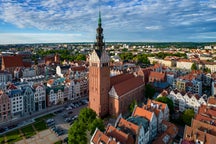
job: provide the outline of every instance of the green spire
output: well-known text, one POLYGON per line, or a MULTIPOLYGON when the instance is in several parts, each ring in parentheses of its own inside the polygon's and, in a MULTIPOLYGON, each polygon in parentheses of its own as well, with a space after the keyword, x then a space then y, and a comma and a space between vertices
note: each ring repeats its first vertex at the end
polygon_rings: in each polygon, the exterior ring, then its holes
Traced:
POLYGON ((98 21, 98 25, 99 25, 103 24, 101 22, 101 12, 99 10, 99 16, 98 21))

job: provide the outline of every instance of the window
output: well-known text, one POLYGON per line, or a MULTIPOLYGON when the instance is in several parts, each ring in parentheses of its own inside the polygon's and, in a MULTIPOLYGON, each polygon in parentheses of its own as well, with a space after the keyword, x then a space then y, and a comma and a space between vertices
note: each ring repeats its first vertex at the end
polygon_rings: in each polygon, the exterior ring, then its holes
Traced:
POLYGON ((96 63, 92 63, 92 66, 97 67, 99 65, 96 63))
POLYGON ((108 63, 103 63, 102 66, 104 67, 108 66, 108 63))

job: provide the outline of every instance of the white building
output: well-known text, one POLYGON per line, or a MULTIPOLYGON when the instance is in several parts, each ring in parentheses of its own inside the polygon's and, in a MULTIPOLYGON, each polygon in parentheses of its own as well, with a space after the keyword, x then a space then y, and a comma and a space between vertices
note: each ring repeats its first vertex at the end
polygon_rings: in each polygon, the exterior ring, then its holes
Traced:
POLYGON ((176 62, 176 67, 180 69, 185 69, 190 70, 193 63, 194 62, 189 61, 191 60, 185 59, 181 59, 176 62))
POLYGON ((34 85, 32 86, 34 91, 34 103, 35 111, 39 111, 46 108, 46 90, 44 85, 40 84, 41 85, 34 85))
MULTIPOLYGON (((199 108, 202 104, 206 105, 206 101, 207 97, 208 96, 204 95, 201 97, 198 96, 194 94, 191 94, 187 93, 183 95, 180 92, 176 91, 170 91, 172 92, 168 93, 167 97, 173 101, 174 105, 174 107, 180 111, 181 112, 182 112, 187 109, 190 108, 194 109, 195 113, 197 113, 199 108)), ((162 93, 157 96, 159 97, 163 96, 162 94, 162 93)))
POLYGON ((12 81, 12 74, 6 71, 0 71, 0 83, 2 83, 6 84, 8 82, 12 81))
POLYGON ((22 91, 19 89, 9 89, 7 93, 10 99, 11 103, 11 115, 14 116, 22 116, 23 114, 23 98, 22 91))
POLYGON ((149 123, 149 140, 151 141, 156 137, 157 133, 157 118, 154 112, 149 111, 145 109, 139 107, 135 107, 133 112, 132 115, 134 117, 139 116, 147 119, 149 123))
POLYGON ((36 75, 36 70, 33 68, 24 68, 23 73, 23 78, 30 77, 35 77, 36 75))

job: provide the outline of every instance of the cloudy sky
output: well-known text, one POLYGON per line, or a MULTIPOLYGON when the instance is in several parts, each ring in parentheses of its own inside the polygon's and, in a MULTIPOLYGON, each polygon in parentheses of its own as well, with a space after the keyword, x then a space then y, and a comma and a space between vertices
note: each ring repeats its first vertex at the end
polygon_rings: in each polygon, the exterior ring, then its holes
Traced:
POLYGON ((26 43, 69 42, 94 42, 96 31, 99 7, 102 14, 102 23, 104 30, 105 41, 139 41, 143 42, 148 41, 152 42, 173 41, 192 41, 197 42, 216 41, 216 0, 100 0, 100 5, 98 0, 0 0, 0 44, 17 43, 26 43))

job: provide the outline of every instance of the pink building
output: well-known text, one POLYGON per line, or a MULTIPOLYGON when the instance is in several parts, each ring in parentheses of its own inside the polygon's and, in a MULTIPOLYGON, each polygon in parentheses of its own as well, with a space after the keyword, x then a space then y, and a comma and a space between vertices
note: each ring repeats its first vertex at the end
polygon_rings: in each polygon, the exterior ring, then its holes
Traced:
POLYGON ((9 96, 2 91, 0 91, 0 121, 5 121, 9 119, 10 119, 10 110, 11 112, 10 107, 10 101, 9 96))

